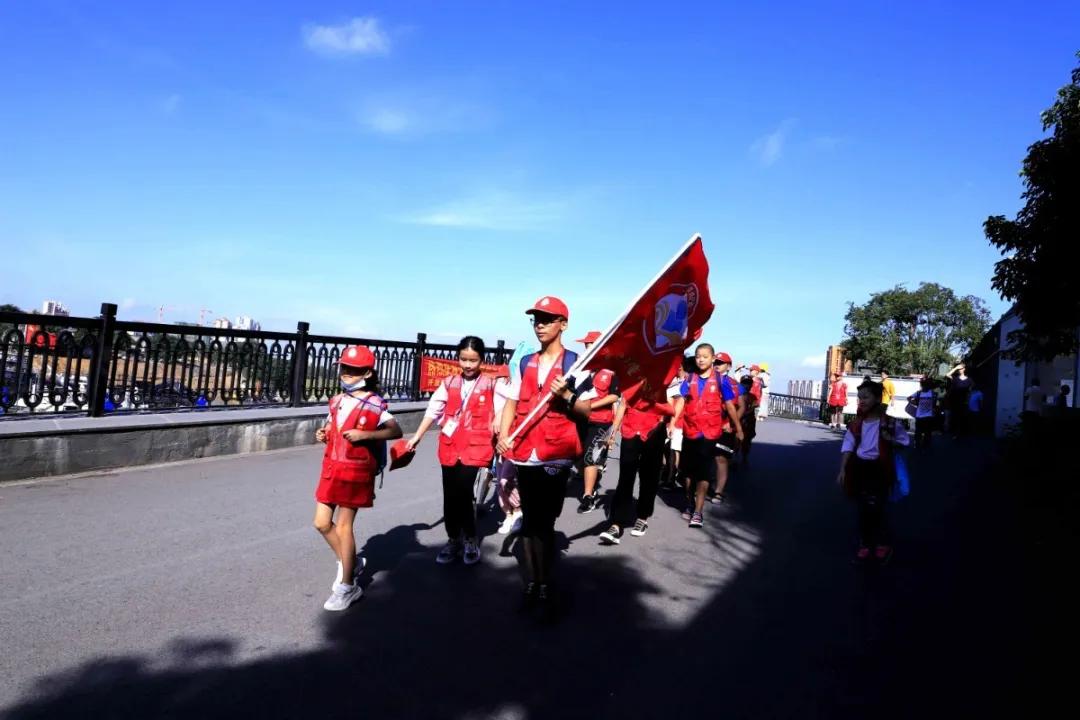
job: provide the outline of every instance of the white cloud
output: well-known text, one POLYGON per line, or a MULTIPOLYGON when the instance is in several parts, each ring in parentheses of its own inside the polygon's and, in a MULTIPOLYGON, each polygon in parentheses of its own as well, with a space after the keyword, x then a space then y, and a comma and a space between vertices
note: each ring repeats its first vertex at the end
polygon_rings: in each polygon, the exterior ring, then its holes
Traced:
POLYGON ((372 17, 358 17, 340 25, 324 25, 308 24, 303 29, 304 44, 314 52, 325 55, 386 55, 390 50, 390 38, 380 26, 379 19, 372 17))
POLYGON ((803 358, 800 364, 803 367, 824 369, 826 360, 825 353, 817 353, 819 354, 809 355, 803 358))
POLYGON ((756 156, 759 161, 763 166, 768 167, 776 163, 781 157, 790 134, 796 121, 790 118, 783 121, 776 129, 754 141, 749 148, 751 153, 756 156))
POLYGON ((494 115, 481 105, 456 99, 450 99, 415 91, 398 93, 391 96, 371 99, 356 114, 358 123, 367 130, 378 134, 402 138, 417 137, 437 133, 473 131, 491 126, 494 115))
POLYGON ((565 202, 541 199, 525 199, 506 192, 493 192, 461 199, 433 207, 403 219, 406 223, 439 227, 503 230, 530 230, 548 226, 560 220, 565 214, 567 207, 565 202))
POLYGON ((167 116, 171 116, 179 109, 182 99, 181 95, 175 93, 169 95, 161 100, 159 104, 159 108, 162 113, 167 116))

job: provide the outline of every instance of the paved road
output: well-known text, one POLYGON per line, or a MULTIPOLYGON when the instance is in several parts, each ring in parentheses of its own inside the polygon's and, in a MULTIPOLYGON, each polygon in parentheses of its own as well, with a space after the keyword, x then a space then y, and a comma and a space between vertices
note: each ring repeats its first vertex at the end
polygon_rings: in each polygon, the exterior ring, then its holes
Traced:
POLYGON ((321 610, 335 565, 309 522, 320 450, 312 448, 0 487, 0 706, 8 717, 414 717, 421 718, 796 717, 996 716, 1010 707, 1023 687, 1015 668, 1026 641, 1015 568, 1019 564, 997 496, 984 482, 985 451, 979 446, 937 449, 915 461, 915 493, 896 513, 898 549, 894 564, 882 571, 858 571, 848 563, 854 513, 834 486, 838 438, 822 428, 775 420, 761 425, 754 467, 732 481, 732 505, 709 509, 705 531, 690 531, 678 517, 677 497, 661 501, 649 534, 611 549, 597 544, 600 515, 576 516, 571 498, 558 525, 568 544, 559 570, 570 602, 566 617, 554 626, 539 626, 516 612, 520 582, 513 546, 494 533, 485 538, 482 565, 439 567, 432 560, 443 539, 440 491, 430 442, 410 468, 390 474, 374 509, 361 515, 359 540, 369 560, 364 599, 343 615, 321 610))

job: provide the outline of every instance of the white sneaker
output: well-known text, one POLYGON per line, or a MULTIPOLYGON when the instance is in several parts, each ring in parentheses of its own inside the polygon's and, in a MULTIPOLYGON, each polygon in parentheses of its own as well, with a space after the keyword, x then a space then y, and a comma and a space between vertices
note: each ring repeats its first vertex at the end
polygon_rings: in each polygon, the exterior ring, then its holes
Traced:
MULTIPOLYGON (((366 557, 357 554, 356 563, 354 567, 354 575, 353 579, 355 585, 355 579, 362 571, 366 565, 366 557)), ((336 585, 342 583, 343 577, 343 566, 340 560, 336 560, 337 569, 335 579, 332 583, 330 588, 332 592, 335 586, 336 585)))
POLYGON ((358 583, 351 585, 346 585, 339 583, 335 583, 332 594, 323 605, 324 609, 330 611, 344 611, 356 600, 360 598, 362 594, 362 589, 358 583))
POLYGON ((497 532, 504 535, 511 533, 514 526, 520 517, 520 512, 511 512, 506 515, 497 532))

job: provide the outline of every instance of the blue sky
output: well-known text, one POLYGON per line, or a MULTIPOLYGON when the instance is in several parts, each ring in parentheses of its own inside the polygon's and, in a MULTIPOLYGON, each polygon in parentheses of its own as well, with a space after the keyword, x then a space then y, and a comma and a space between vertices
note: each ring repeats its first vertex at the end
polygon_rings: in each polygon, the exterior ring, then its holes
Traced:
POLYGON ((108 3, 41 0, 0 6, 0 236, 6 264, 0 300, 32 308, 48 297, 62 300, 77 314, 94 314, 102 301, 117 302, 125 319, 155 319, 162 304, 168 321, 195 321, 203 307, 218 315, 253 315, 271 329, 290 329, 302 318, 321 331, 405 339, 420 329, 445 342, 468 332, 515 342, 530 332, 522 311, 543 293, 561 295, 572 307, 571 333, 600 328, 693 232, 702 232, 713 265, 712 288, 718 308, 705 336, 740 360, 771 362, 778 379, 818 376, 826 345, 841 339, 845 303, 900 282, 936 281, 988 300, 995 315, 1006 309, 988 285, 996 255, 981 233, 988 214, 1016 212, 1021 188, 1017 173, 1027 145, 1041 135, 1039 116, 1076 63, 1080 3, 823 2, 685 4, 677 13, 655 3, 330 2, 108 3))

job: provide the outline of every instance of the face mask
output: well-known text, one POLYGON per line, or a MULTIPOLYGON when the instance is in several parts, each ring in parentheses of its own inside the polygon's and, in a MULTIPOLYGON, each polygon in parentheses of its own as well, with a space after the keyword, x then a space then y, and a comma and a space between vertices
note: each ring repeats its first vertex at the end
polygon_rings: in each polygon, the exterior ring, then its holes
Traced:
POLYGON ((354 383, 347 383, 343 380, 340 381, 340 385, 345 392, 351 392, 367 388, 368 380, 366 377, 354 383))

